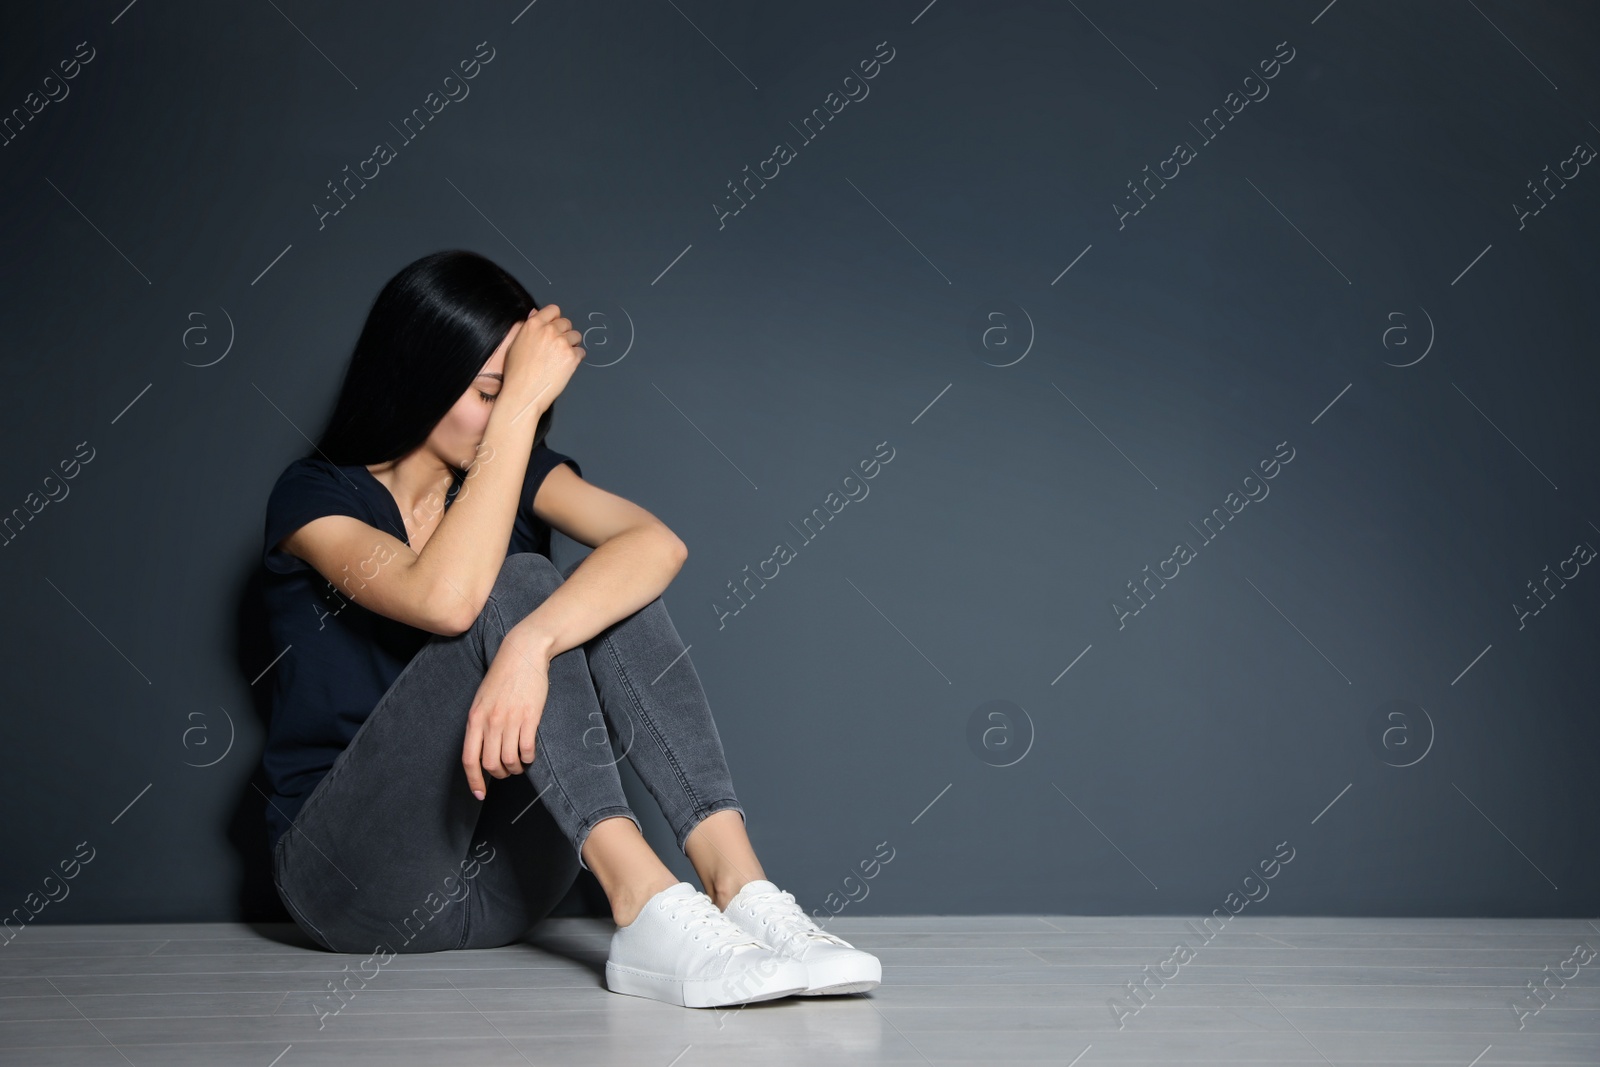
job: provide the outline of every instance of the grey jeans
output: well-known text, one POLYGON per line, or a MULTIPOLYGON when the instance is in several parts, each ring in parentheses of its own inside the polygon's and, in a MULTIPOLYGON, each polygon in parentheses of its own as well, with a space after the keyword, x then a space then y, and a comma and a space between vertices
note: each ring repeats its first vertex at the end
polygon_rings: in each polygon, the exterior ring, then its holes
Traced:
POLYGON ((660 806, 681 852, 690 833, 705 816, 726 808, 741 812, 703 686, 660 597, 551 661, 547 699, 537 731, 534 760, 520 773, 497 779, 484 772, 486 799, 472 796, 461 760, 468 709, 507 631, 547 598, 569 574, 535 552, 507 556, 478 620, 460 636, 433 635, 402 671, 312 792, 273 850, 276 891, 301 929, 322 947, 339 952, 417 952, 499 946, 517 942, 562 899, 583 867, 581 849, 589 831, 602 819, 624 815, 639 824, 623 793, 617 762, 625 757, 660 806))

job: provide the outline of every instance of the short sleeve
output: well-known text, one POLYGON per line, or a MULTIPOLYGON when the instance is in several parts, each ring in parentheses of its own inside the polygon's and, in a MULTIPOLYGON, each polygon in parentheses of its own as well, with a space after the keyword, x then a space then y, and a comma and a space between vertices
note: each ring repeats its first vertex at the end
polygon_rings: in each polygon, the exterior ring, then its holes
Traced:
POLYGON ((289 553, 276 548, 281 539, 316 518, 336 514, 347 515, 369 523, 370 516, 344 473, 325 461, 303 457, 290 464, 280 476, 269 497, 265 518, 263 563, 271 571, 284 574, 305 568, 308 564, 289 553))
POLYGON ((545 478, 551 470, 563 463, 568 464, 581 478, 582 474, 581 467, 572 457, 549 448, 542 442, 531 451, 526 473, 521 508, 530 521, 537 521, 533 511, 533 502, 545 478))

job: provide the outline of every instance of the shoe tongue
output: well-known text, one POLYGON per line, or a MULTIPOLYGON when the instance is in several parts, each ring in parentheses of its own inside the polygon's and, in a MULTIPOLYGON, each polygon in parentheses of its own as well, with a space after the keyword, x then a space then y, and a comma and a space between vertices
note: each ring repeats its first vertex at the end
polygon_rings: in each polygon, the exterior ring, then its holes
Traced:
POLYGON ((778 892, 779 888, 775 884, 768 880, 762 879, 756 879, 746 884, 741 890, 741 894, 748 893, 752 894, 768 892, 778 892))

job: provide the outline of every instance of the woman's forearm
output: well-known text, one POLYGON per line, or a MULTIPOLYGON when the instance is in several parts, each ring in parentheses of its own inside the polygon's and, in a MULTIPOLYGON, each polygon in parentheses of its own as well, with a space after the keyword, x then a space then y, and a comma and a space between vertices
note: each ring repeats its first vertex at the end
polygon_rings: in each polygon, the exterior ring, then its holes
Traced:
POLYGON ((544 669, 555 656, 580 645, 614 623, 629 616, 661 595, 681 568, 688 552, 680 539, 662 524, 645 524, 622 532, 597 545, 564 582, 543 602, 510 630, 503 644, 511 644, 515 652, 544 669))
POLYGON ((486 602, 505 556, 519 504, 536 427, 545 405, 514 392, 498 404, 489 418, 479 451, 457 495, 418 556, 416 566, 425 568, 433 580, 434 599, 442 618, 456 618, 462 631, 472 623, 486 602))

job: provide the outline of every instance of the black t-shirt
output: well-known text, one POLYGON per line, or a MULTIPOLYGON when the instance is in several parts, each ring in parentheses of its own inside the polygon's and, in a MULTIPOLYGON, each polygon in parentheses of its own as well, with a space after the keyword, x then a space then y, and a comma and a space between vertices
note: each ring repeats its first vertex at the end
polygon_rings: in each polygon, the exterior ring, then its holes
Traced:
MULTIPOLYGON (((263 591, 274 650, 272 711, 261 763, 274 792, 266 812, 270 848, 274 847, 304 802, 401 671, 432 635, 362 607, 346 597, 309 564, 275 546, 283 537, 316 518, 337 513, 351 516, 410 544, 394 495, 363 465, 335 465, 317 456, 294 460, 278 478, 266 506, 263 591)), ((548 472, 565 461, 581 476, 578 462, 539 443, 531 453, 507 552, 550 554, 551 528, 534 514, 532 502, 548 472)), ((447 493, 445 508, 452 504, 464 479, 458 476, 447 493)))

